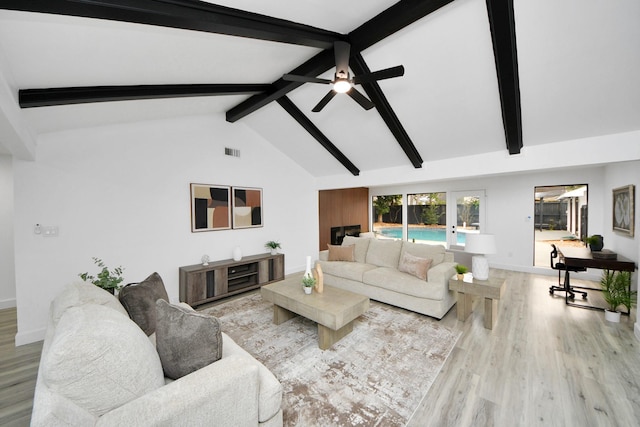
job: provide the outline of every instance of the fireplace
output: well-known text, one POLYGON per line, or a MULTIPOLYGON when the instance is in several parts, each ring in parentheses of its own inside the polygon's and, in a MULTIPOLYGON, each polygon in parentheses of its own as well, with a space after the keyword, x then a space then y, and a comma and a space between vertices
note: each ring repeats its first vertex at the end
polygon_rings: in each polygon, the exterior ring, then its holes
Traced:
POLYGON ((347 226, 331 227, 331 245, 341 245, 343 240, 345 236, 353 236, 358 237, 361 231, 361 225, 351 225, 347 226))

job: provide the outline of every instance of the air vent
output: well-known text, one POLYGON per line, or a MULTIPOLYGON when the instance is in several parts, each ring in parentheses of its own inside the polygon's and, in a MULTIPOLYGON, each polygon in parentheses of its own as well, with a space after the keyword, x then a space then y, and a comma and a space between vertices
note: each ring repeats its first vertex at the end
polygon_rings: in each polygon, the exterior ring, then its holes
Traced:
POLYGON ((238 157, 239 159, 240 155, 240 150, 238 149, 229 148, 225 148, 225 155, 229 156, 238 157))

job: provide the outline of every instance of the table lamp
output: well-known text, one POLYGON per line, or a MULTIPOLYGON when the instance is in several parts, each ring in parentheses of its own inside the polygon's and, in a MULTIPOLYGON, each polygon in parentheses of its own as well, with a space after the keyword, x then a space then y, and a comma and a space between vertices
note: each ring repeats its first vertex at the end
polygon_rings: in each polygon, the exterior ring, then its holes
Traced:
POLYGON ((472 258, 472 273, 474 278, 478 280, 488 280, 489 274, 489 266, 487 258, 484 256, 487 254, 497 253, 495 241, 495 236, 491 234, 476 234, 466 233, 465 252, 476 254, 472 258))

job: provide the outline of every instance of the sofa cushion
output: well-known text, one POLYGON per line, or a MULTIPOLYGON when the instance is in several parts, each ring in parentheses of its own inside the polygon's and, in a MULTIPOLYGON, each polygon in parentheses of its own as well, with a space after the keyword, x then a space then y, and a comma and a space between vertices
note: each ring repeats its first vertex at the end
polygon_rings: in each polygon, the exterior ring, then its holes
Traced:
POLYGON ((370 239, 370 241, 366 257, 366 263, 376 265, 376 266, 398 268, 398 266, 402 244, 402 240, 392 240, 370 239))
POLYGON ((366 255, 369 245, 371 239, 366 238, 362 238, 351 236, 345 236, 341 244, 344 246, 354 245, 355 249, 354 260, 359 263, 365 263, 366 255))
POLYGON ((165 375, 172 379, 177 379, 212 363, 222 358, 222 338, 220 324, 217 318, 178 306, 170 304, 162 298, 156 301, 156 348, 160 358, 165 375))
POLYGON ((154 272, 142 282, 135 284, 129 284, 122 289, 119 294, 119 299, 131 318, 148 336, 155 332, 156 322, 156 302, 159 298, 169 302, 169 299, 162 280, 159 274, 154 272))
POLYGON ((435 266, 443 262, 445 258, 446 250, 444 246, 440 245, 436 245, 424 244, 409 242, 403 242, 402 249, 402 253, 408 253, 414 256, 431 259, 433 260, 431 266, 435 266))
POLYGON ((67 309, 83 305, 87 303, 102 305, 117 311, 127 316, 127 312, 115 296, 107 291, 89 282, 77 282, 67 285, 63 291, 51 302, 51 316, 54 326, 56 324, 67 309))
POLYGON ((432 261, 431 259, 423 258, 414 256, 407 252, 403 252, 400 260, 398 270, 412 275, 418 278, 423 280, 427 280, 427 272, 431 265, 432 261))
POLYGON ((155 349, 147 337, 127 315, 97 304, 86 304, 78 307, 72 307, 65 311, 59 321, 48 351, 42 361, 42 369, 43 381, 53 393, 60 394, 97 417, 164 385, 164 378, 159 357, 155 349))
POLYGON ((321 267, 324 275, 331 275, 357 281, 362 281, 364 272, 377 268, 377 266, 361 263, 337 261, 319 261, 321 267))
POLYGON ((328 261, 346 261, 351 262, 355 261, 355 245, 341 246, 334 245, 328 244, 328 261))
POLYGON ((394 268, 386 267, 381 267, 365 272, 363 276, 363 283, 415 297, 437 300, 443 300, 448 293, 448 286, 443 286, 442 281, 425 281, 406 273, 401 272, 394 268))

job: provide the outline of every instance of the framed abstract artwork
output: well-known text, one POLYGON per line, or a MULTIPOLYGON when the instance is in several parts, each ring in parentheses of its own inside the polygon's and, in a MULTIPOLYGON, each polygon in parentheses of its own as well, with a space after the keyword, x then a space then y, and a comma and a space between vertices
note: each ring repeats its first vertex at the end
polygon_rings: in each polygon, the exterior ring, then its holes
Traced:
POLYGON ((619 188, 613 189, 613 230, 630 236, 634 236, 635 210, 635 185, 629 185, 619 188))
POLYGON ((192 183, 190 186, 191 192, 191 222, 192 232, 197 232, 231 229, 231 187, 205 184, 196 184, 192 183))
POLYGON ((232 187, 233 194, 232 198, 233 202, 232 210, 233 214, 233 228, 236 229, 258 227, 262 227, 263 223, 262 216, 262 189, 256 188, 252 188, 232 187))

